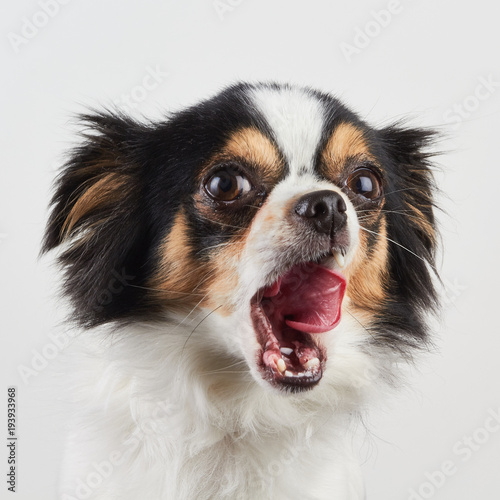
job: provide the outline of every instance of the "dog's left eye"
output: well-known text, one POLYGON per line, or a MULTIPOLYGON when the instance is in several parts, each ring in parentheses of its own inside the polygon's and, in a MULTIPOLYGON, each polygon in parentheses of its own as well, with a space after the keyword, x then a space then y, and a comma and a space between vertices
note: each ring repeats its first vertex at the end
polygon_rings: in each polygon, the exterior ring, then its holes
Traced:
POLYGON ((376 201, 382 196, 382 184, 378 175, 372 170, 368 168, 360 168, 352 173, 346 181, 346 185, 354 194, 360 195, 369 200, 376 201))
POLYGON ((231 202, 240 198, 251 190, 252 186, 249 180, 237 170, 232 168, 228 168, 219 170, 210 176, 205 183, 205 189, 209 196, 215 200, 223 202, 231 202))

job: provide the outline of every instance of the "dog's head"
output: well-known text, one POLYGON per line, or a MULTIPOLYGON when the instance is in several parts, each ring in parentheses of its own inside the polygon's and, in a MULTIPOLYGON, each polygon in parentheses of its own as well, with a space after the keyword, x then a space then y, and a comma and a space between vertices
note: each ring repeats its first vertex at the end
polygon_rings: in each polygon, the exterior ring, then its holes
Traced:
POLYGON ((436 240, 432 196, 433 187, 426 149, 433 133, 394 125, 380 130, 370 127, 335 98, 313 90, 289 86, 239 84, 158 124, 142 124, 113 113, 84 116, 87 127, 83 144, 75 150, 58 181, 44 247, 46 251, 65 243, 60 259, 66 270, 65 290, 73 301, 75 318, 86 328, 105 323, 177 318, 202 310, 213 326, 205 341, 223 346, 227 354, 245 360, 255 379, 262 384, 295 392, 314 387, 330 369, 333 378, 337 359, 362 351, 367 355, 378 350, 402 350, 425 342, 424 312, 436 303, 431 273, 436 240))

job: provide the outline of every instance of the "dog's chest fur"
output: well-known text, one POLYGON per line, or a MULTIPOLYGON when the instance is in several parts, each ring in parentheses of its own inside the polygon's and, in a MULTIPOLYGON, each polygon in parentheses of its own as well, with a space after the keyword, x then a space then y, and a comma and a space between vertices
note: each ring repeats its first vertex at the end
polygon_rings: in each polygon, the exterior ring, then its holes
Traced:
POLYGON ((433 278, 436 237, 433 209, 433 180, 427 150, 434 133, 397 124, 380 129, 371 127, 334 97, 311 89, 279 84, 237 84, 207 100, 156 123, 137 122, 118 113, 98 113, 82 117, 87 129, 58 178, 43 250, 62 248, 58 259, 64 270, 64 291, 72 307, 71 321, 83 330, 68 353, 64 376, 71 405, 68 418, 69 439, 62 477, 62 498, 177 500, 240 499, 314 499, 361 500, 364 494, 353 442, 364 405, 401 376, 395 366, 427 343, 426 313, 437 304, 433 278))
MULTIPOLYGON (((170 335, 153 327, 135 327, 119 340, 110 341, 109 332, 97 331, 90 336, 76 339, 66 355, 71 381, 65 380, 73 402, 67 447, 63 465, 61 494, 64 500, 79 498, 78 493, 93 492, 89 498, 135 500, 139 498, 162 499, 323 499, 364 499, 364 489, 357 456, 353 449, 356 426, 357 396, 351 402, 348 391, 333 398, 325 392, 305 401, 267 394, 235 365, 231 376, 220 370, 232 362, 230 358, 206 355, 210 348, 201 339, 210 333, 203 328, 196 338, 184 345, 185 335, 170 335)), ((366 373, 374 373, 375 368, 360 356, 359 365, 360 373, 352 372, 352 378, 359 377, 359 387, 367 382, 366 373)), ((189 336, 190 328, 185 326, 185 334, 189 336)))

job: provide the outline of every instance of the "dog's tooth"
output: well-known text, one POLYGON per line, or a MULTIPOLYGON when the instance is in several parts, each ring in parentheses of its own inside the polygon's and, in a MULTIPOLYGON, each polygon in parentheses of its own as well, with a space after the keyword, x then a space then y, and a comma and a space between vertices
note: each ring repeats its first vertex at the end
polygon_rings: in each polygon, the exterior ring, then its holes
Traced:
POLYGON ((285 376, 288 377, 293 377, 294 375, 293 373, 287 370, 285 372, 285 376))
POLYGON ((308 370, 313 370, 319 367, 320 366, 320 362, 318 358, 316 357, 307 361, 303 366, 308 370))
POLYGON ((286 347, 280 347, 280 352, 285 355, 288 356, 293 352, 293 349, 286 347))
POLYGON ((282 374, 286 372, 286 364, 283 359, 279 358, 277 362, 277 367, 280 373, 282 374))
POLYGON ((333 251, 333 256, 335 259, 340 268, 343 268, 345 265, 345 259, 341 252, 339 251, 333 251))

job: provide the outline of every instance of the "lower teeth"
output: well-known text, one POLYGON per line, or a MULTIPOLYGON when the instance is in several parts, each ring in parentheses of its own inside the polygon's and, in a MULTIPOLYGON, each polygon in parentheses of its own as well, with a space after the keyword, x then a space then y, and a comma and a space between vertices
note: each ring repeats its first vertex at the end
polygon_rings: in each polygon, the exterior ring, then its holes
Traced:
POLYGON ((285 370, 285 375, 286 377, 297 378, 309 376, 309 375, 303 372, 297 373, 290 372, 288 369, 286 372, 285 370))
POLYGON ((305 363, 304 366, 307 370, 314 370, 314 369, 319 367, 320 366, 320 362, 318 358, 312 358, 305 363))
POLYGON ((286 364, 283 359, 279 359, 277 362, 277 367, 281 374, 282 373, 283 375, 284 371, 286 374, 286 364))

